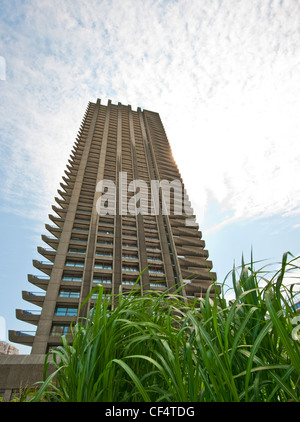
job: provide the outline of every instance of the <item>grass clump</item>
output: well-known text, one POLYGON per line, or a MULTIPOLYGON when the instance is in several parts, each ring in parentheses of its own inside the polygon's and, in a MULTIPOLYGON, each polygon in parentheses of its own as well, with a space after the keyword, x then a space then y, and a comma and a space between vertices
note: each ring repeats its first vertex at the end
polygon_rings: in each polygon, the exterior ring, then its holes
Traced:
POLYGON ((141 297, 134 288, 126 297, 120 292, 115 298, 103 296, 103 286, 97 286, 90 294, 97 292, 99 298, 87 318, 73 326, 71 344, 64 335, 61 345, 46 357, 45 374, 51 359, 56 371, 42 382, 38 391, 27 401, 107 402, 272 402, 299 401, 300 359, 299 341, 295 331, 295 320, 300 326, 300 319, 294 305, 296 301, 293 287, 286 288, 282 282, 289 272, 300 269, 296 264, 297 260, 287 253, 283 257, 280 270, 271 272, 265 267, 255 271, 253 259, 248 267, 243 261, 241 268, 231 271, 234 299, 228 303, 224 297, 225 282, 212 300, 208 289, 206 296, 189 303, 183 301, 179 291, 173 294, 150 292, 141 297), (112 299, 116 303, 115 308, 111 310, 112 299))

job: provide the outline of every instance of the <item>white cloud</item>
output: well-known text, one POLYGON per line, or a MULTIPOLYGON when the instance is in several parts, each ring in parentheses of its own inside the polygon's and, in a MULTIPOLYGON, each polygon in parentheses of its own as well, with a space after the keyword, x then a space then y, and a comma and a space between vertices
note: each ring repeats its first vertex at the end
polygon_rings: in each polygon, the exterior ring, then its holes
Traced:
POLYGON ((297 183, 300 175, 299 120, 297 113, 300 106, 300 34, 298 29, 299 3, 294 1, 274 1, 269 3, 256 1, 151 1, 54 1, 50 2, 38 0, 23 4, 15 9, 13 2, 5 2, 0 33, 3 41, 1 54, 6 60, 7 81, 0 81, 1 101, 5 106, 0 116, 3 123, 2 160, 5 182, 2 187, 7 206, 20 211, 30 199, 34 201, 36 213, 49 207, 56 190, 87 103, 99 97, 146 108, 160 113, 187 190, 200 218, 206 207, 209 195, 232 211, 234 219, 300 212, 300 193, 297 183))

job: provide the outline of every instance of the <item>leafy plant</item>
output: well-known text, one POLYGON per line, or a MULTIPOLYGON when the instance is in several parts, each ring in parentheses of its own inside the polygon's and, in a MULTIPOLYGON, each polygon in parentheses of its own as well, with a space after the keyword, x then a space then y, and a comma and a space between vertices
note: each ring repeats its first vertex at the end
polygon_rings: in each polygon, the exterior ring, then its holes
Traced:
POLYGON ((150 401, 189 402, 214 402, 251 401, 262 402, 299 401, 300 359, 299 341, 292 336, 293 320, 297 315, 295 307, 295 294, 292 287, 286 288, 283 281, 291 271, 298 270, 297 259, 285 253, 279 271, 269 271, 265 266, 256 272, 252 255, 250 264, 246 265, 243 260, 240 268, 234 268, 231 272, 232 282, 235 298, 228 303, 224 294, 227 278, 213 296, 211 286, 204 297, 191 302, 184 301, 179 289, 174 293, 166 292, 160 293, 150 292, 141 296, 135 285, 129 295, 103 296, 103 286, 94 287, 89 296, 98 292, 98 300, 86 319, 82 320, 72 327, 72 343, 62 336, 62 345, 46 356, 45 373, 51 361, 56 371, 41 383, 38 392, 29 397, 28 402, 37 400, 83 402, 91 401, 122 402, 150 401))

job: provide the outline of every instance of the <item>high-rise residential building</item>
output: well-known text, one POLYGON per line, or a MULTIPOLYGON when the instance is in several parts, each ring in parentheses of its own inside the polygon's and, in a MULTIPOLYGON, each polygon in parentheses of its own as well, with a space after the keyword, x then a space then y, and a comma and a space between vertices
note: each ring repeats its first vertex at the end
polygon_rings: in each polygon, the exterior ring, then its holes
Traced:
POLYGON ((162 291, 184 285, 180 291, 186 301, 203 295, 216 277, 206 250, 178 169, 174 161, 168 140, 158 113, 139 109, 135 111, 121 103, 102 105, 99 98, 96 103, 89 103, 67 166, 56 201, 57 205, 52 207, 55 215, 49 215, 52 224, 45 224, 50 235, 43 235, 42 239, 48 247, 38 247, 39 253, 45 258, 40 261, 34 260, 32 265, 44 275, 28 275, 29 282, 40 289, 39 293, 23 291, 23 299, 41 307, 41 312, 17 310, 17 318, 38 327, 34 334, 10 331, 10 341, 32 346, 32 354, 43 354, 60 343, 60 335, 70 333, 70 323, 76 318, 87 315, 96 299, 91 297, 84 307, 80 307, 94 285, 103 284, 105 294, 118 294, 120 286, 124 294, 131 290, 140 273, 146 268, 138 282, 142 294, 149 290, 162 291))
POLYGON ((5 341, 0 341, 0 355, 17 355, 19 354, 19 350, 16 347, 5 341))

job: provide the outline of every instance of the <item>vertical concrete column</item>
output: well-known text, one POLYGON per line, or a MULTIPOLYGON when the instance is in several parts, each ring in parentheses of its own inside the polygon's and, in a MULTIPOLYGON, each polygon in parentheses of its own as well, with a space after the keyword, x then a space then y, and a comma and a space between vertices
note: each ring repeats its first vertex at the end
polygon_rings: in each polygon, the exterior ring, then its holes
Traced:
MULTIPOLYGON (((81 307, 82 303, 91 291, 93 284, 93 278, 95 255, 97 240, 99 216, 96 208, 96 204, 99 197, 100 193, 95 192, 90 223, 87 247, 85 265, 83 275, 83 280, 81 290, 79 307, 80 307, 79 317, 86 317, 90 309, 90 299, 85 305, 81 307)), ((106 109, 106 113, 101 146, 97 176, 97 183, 104 179, 104 173, 107 147, 109 126, 111 100, 108 100, 108 105, 106 109)))
MULTIPOLYGON (((160 208, 158 215, 156 215, 157 222, 163 258, 165 270, 168 286, 172 291, 175 284, 181 284, 182 277, 171 229, 170 223, 168 215, 162 215, 160 208), (175 279, 172 263, 175 267, 178 280, 175 279)), ((149 172, 151 180, 161 180, 159 171, 153 147, 153 140, 147 117, 147 113, 153 113, 151 112, 138 110, 140 115, 140 119, 147 160, 149 172)), ((161 192, 161 201, 164 202, 163 192, 161 192)), ((186 295, 184 289, 181 290, 184 297, 186 295)), ((159 119, 159 115, 155 113, 159 119)))
POLYGON ((55 312, 57 297, 59 292, 65 264, 65 260, 68 252, 70 240, 76 212, 87 160, 97 118, 100 104, 100 100, 98 100, 94 110, 94 113, 90 125, 84 148, 81 158, 66 216, 52 269, 51 274, 39 322, 33 344, 31 354, 43 354, 47 353, 47 346, 52 324, 53 318, 55 312))
MULTIPOLYGON (((143 216, 140 212, 136 217, 138 243, 140 271, 142 271, 146 268, 148 264, 147 259, 146 245, 144 227, 144 223, 143 216)), ((129 126, 131 145, 132 166, 133 170, 133 179, 135 180, 139 179, 139 175, 138 170, 136 153, 135 140, 134 127, 131 106, 128 106, 129 120, 129 126)), ((142 293, 146 290, 150 290, 150 283, 148 269, 141 275, 141 287, 142 293)))
POLYGON ((122 187, 120 184, 120 179, 119 175, 122 170, 122 105, 119 101, 118 106, 117 129, 117 137, 116 160, 116 195, 114 225, 114 231, 113 254, 113 271, 112 290, 113 294, 118 294, 120 286, 122 282, 122 222, 121 211, 120 194, 120 190, 122 187))

